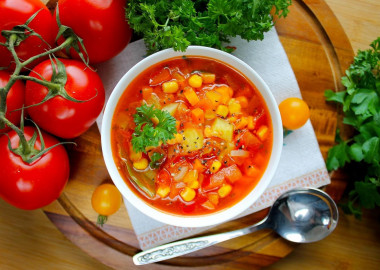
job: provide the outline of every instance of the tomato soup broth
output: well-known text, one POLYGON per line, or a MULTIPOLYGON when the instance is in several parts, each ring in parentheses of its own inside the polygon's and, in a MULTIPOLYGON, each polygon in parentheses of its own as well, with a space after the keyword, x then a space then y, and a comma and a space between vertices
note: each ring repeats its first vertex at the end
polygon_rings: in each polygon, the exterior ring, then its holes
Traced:
POLYGON ((230 207, 243 199, 256 185, 262 176, 269 162, 273 141, 273 131, 270 114, 263 98, 255 86, 242 74, 229 65, 211 58, 194 56, 185 56, 170 59, 156 64, 148 68, 136 77, 128 86, 117 104, 112 121, 111 141, 113 156, 119 171, 127 184, 137 196, 158 210, 177 215, 193 216, 214 213, 230 207), (155 147, 149 147, 143 152, 135 152, 131 143, 136 127, 133 116, 138 108, 144 104, 167 111, 175 118, 177 132, 173 138, 155 147), (152 166, 152 156, 155 152, 159 153, 160 161, 152 166))

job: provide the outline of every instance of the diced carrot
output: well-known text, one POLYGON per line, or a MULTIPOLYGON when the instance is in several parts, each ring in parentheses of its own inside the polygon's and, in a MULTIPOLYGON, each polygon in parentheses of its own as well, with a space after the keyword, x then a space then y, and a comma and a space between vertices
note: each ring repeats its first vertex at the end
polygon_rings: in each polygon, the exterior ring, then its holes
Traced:
POLYGON ((193 107, 195 105, 200 101, 199 98, 192 87, 186 87, 184 90, 184 94, 186 98, 193 107))
POLYGON ((208 200, 202 204, 200 205, 203 207, 209 210, 214 210, 215 208, 215 206, 208 200))
POLYGON ((165 68, 163 69, 151 79, 150 78, 149 84, 153 86, 156 85, 160 84, 167 81, 171 80, 171 74, 169 68, 165 68))
POLYGON ((196 106, 204 110, 204 111, 211 110, 212 110, 214 106, 211 100, 207 98, 202 98, 197 104, 196 106))
POLYGON ((240 104, 242 108, 247 108, 248 106, 248 101, 246 97, 244 96, 240 96, 235 99, 240 103, 240 104))
POLYGON ((226 104, 227 104, 233 94, 233 92, 232 88, 222 85, 224 86, 217 87, 216 86, 215 91, 221 94, 221 103, 226 104))
POLYGON ((153 91, 153 88, 151 87, 143 87, 142 90, 142 95, 144 100, 148 100, 150 97, 153 91))
POLYGON ((219 200, 219 195, 216 193, 208 193, 207 196, 209 200, 212 204, 216 206, 217 204, 218 206, 219 200))
POLYGON ((204 123, 205 115, 204 117, 204 112, 203 110, 199 108, 196 108, 191 111, 191 113, 193 122, 197 124, 200 123, 204 123))
POLYGON ((259 176, 260 176, 261 172, 261 170, 255 165, 249 162, 248 163, 244 163, 244 170, 246 175, 250 177, 255 177, 255 178, 259 176))
POLYGON ((197 180, 198 178, 198 171, 194 169, 189 171, 188 171, 183 180, 183 182, 188 183, 190 183, 197 180))
POLYGON ((216 113, 211 109, 207 109, 205 112, 205 119, 210 120, 214 119, 216 117, 216 113))
POLYGON ((195 159, 193 163, 193 169, 199 171, 197 172, 201 172, 201 173, 205 171, 206 169, 206 168, 201 162, 199 159, 195 159))
POLYGON ((248 122, 247 127, 249 130, 253 130, 254 129, 256 125, 256 121, 254 117, 252 116, 248 116, 247 118, 248 122))
POLYGON ((222 170, 225 176, 229 182, 233 183, 238 180, 242 178, 242 174, 240 169, 238 168, 236 164, 234 164, 226 168, 223 168, 222 170))
POLYGON ((248 120, 247 117, 241 117, 240 119, 236 119, 238 120, 234 123, 235 125, 235 129, 241 129, 245 128, 248 124, 248 120))

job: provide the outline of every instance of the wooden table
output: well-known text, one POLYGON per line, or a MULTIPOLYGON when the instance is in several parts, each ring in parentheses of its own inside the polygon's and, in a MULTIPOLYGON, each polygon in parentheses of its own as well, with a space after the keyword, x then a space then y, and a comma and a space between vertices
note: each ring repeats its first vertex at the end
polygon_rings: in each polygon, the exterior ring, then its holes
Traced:
MULTIPOLYGON (((0 201, 0 269, 109 269, 90 257, 70 242, 55 228, 41 211, 26 212, 14 208, 0 201)), ((313 269, 373 269, 380 264, 379 252, 380 248, 380 240, 378 235, 380 211, 367 212, 362 221, 358 221, 350 217, 342 215, 338 227, 334 233, 326 239, 317 243, 299 246, 287 257, 269 267, 268 269, 302 269, 306 267, 313 269)), ((359 49, 366 49, 369 43, 380 34, 380 3, 376 0, 356 1, 326 0, 342 24, 355 51, 359 49)))

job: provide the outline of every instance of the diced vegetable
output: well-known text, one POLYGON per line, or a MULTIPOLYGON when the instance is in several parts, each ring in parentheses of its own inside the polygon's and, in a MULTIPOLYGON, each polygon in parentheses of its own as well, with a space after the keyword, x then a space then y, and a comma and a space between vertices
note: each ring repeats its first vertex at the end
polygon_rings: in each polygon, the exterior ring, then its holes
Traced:
POLYGON ((211 127, 212 132, 213 136, 215 136, 225 140, 226 141, 232 141, 233 133, 234 129, 232 123, 231 125, 228 121, 218 118, 216 118, 212 124, 211 127))
POLYGON ((206 169, 206 168, 201 162, 199 159, 195 159, 193 163, 193 169, 199 171, 197 172, 201 172, 201 173, 205 171, 206 169))
POLYGON ((215 208, 215 206, 208 200, 201 205, 201 206, 209 210, 214 210, 215 208))
POLYGON ((219 196, 222 198, 224 198, 230 194, 232 190, 232 186, 228 184, 226 184, 222 186, 218 191, 219 196))
POLYGON ((201 149, 203 146, 203 138, 204 140, 203 134, 201 129, 190 127, 192 128, 185 128, 183 134, 184 140, 183 138, 182 144, 181 142, 184 151, 187 152, 195 151, 201 149))
POLYGON ((148 100, 151 96, 151 95, 153 92, 153 88, 151 87, 143 87, 142 90, 142 95, 144 100, 148 100))
POLYGON ((233 94, 233 89, 227 86, 221 86, 216 88, 215 87, 215 91, 222 95, 221 96, 220 102, 224 104, 227 104, 232 96, 233 94))
POLYGON ((195 180, 196 181, 191 181, 193 182, 188 183, 188 187, 194 189, 198 189, 199 187, 199 181, 195 180))
POLYGON ((210 120, 214 119, 215 117, 216 119, 216 114, 212 109, 208 109, 207 111, 206 109, 205 115, 205 119, 210 120))
POLYGON ((169 69, 168 68, 164 68, 156 75, 151 79, 149 80, 149 84, 153 86, 161 84, 164 82, 171 80, 171 74, 169 69))
POLYGON ((233 157, 249 157, 249 152, 244 150, 238 149, 240 150, 231 150, 230 154, 232 158, 233 157))
POLYGON ((235 164, 232 165, 226 168, 223 168, 221 171, 229 182, 233 183, 236 181, 237 181, 242 178, 243 175, 242 175, 241 171, 237 165, 235 164))
POLYGON ((268 132, 268 127, 264 125, 262 125, 257 131, 256 133, 260 140, 263 141, 267 138, 268 132))
POLYGON ((201 76, 197 74, 193 74, 195 75, 191 75, 188 82, 191 87, 198 88, 202 86, 203 80, 201 76))
POLYGON ((230 115, 240 114, 241 112, 241 107, 240 103, 235 100, 236 99, 231 99, 228 104, 229 111, 230 115))
POLYGON ((196 105, 199 101, 199 98, 192 87, 186 87, 184 90, 184 95, 188 101, 192 106, 196 105))
POLYGON ((195 170, 192 170, 188 171, 183 180, 183 182, 188 183, 190 183, 196 181, 198 178, 198 171, 194 169, 195 170))
POLYGON ((241 117, 239 120, 238 118, 234 124, 235 124, 235 129, 241 129, 245 128, 248 124, 248 119, 245 117, 241 117))
POLYGON ((248 122, 247 127, 249 130, 253 130, 254 129, 256 125, 256 121, 254 117, 252 116, 248 116, 247 118, 248 122))
POLYGON ((214 160, 211 165, 209 169, 211 173, 216 173, 220 169, 222 164, 221 163, 219 160, 214 160))
POLYGON ((169 112, 173 117, 179 105, 179 103, 172 103, 170 104, 169 104, 163 107, 162 110, 165 111, 169 112))
POLYGON ((179 87, 178 82, 174 80, 172 81, 166 82, 162 84, 162 89, 164 93, 176 93, 178 91, 179 87))
POLYGON ((170 192, 170 187, 168 186, 163 186, 165 187, 159 186, 156 192, 156 194, 160 196, 162 198, 163 198, 167 197, 170 192))
POLYGON ((209 201, 214 205, 216 205, 214 206, 218 205, 219 201, 219 195, 216 193, 208 193, 207 198, 208 196, 209 201))
POLYGON ((211 73, 201 73, 201 77, 203 78, 203 83, 208 84, 214 83, 215 79, 215 74, 211 73))
POLYGON ((140 173, 133 170, 128 160, 124 159, 124 163, 126 166, 128 172, 129 178, 130 179, 146 194, 150 197, 153 198, 156 194, 154 178, 155 178, 156 174, 155 172, 150 170, 144 173, 140 173))
POLYGON ((228 107, 224 105, 219 105, 216 110, 216 114, 224 118, 227 117, 229 110, 228 112, 228 107))
POLYGON ((212 103, 214 107, 216 107, 220 104, 222 99, 222 95, 219 93, 215 91, 208 91, 206 94, 206 96, 212 103))
POLYGON ((188 202, 193 200, 195 197, 196 193, 194 189, 187 187, 185 187, 180 193, 180 197, 181 195, 182 199, 188 202))
POLYGON ((247 108, 248 106, 248 101, 246 97, 244 96, 240 96, 236 98, 236 102, 237 100, 240 104, 242 109, 243 108, 247 108))
POLYGON ((134 162, 133 163, 133 167, 138 170, 144 170, 148 167, 148 163, 149 164, 147 159, 145 158, 141 158, 141 159, 134 162))
POLYGON ((204 123, 205 118, 204 116, 204 112, 203 110, 199 108, 196 108, 191 111, 191 113, 192 119, 194 124, 204 123))

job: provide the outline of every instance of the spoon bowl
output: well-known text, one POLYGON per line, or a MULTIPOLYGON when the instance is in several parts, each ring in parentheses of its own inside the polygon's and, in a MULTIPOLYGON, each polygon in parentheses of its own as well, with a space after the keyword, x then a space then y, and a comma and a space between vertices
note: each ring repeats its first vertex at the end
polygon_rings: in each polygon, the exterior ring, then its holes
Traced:
POLYGON ((318 189, 312 188, 298 188, 289 191, 280 196, 275 202, 266 218, 255 224, 238 230, 183 240, 156 247, 136 254, 133 258, 134 263, 137 265, 147 264, 172 258, 193 252, 227 240, 263 229, 271 229, 275 231, 283 238, 296 243, 308 243, 318 241, 329 235, 335 228, 339 219, 338 209, 335 203, 328 194, 318 189))

